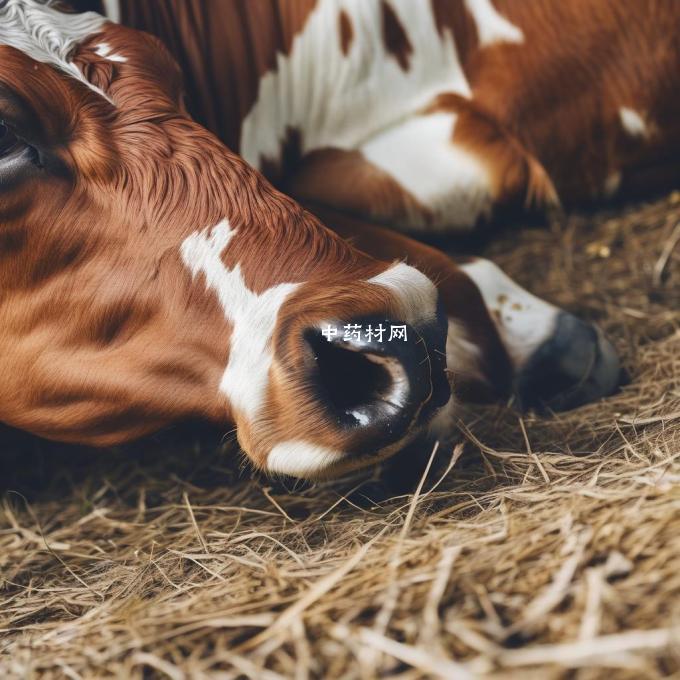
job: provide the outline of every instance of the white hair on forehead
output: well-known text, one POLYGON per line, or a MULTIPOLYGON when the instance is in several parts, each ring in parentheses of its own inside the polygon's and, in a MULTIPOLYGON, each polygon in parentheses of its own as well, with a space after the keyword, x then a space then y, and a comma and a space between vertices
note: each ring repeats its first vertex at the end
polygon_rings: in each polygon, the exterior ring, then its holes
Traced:
POLYGON ((76 14, 65 13, 56 8, 52 0, 0 0, 0 45, 6 45, 16 48, 34 60, 52 65, 87 85, 91 89, 108 100, 108 96, 102 91, 87 80, 70 58, 75 47, 88 37, 100 31, 106 19, 98 14, 91 12, 76 14))

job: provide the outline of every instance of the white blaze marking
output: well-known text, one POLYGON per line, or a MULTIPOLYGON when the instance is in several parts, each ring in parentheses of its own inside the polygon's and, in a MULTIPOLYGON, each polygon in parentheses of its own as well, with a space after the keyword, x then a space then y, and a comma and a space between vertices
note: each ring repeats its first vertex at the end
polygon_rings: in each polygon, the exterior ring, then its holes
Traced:
POLYGON ((621 107, 619 110, 619 114, 622 126, 628 134, 634 137, 646 137, 648 132, 646 124, 640 113, 628 107, 621 107))
POLYGON ((494 322, 516 370, 521 368, 539 346, 553 335, 559 309, 524 290, 489 260, 477 259, 471 263, 463 264, 460 268, 471 278, 478 288, 494 322))
POLYGON ((465 5, 476 23, 480 47, 485 47, 497 43, 524 43, 524 34, 520 29, 498 13, 490 0, 465 0, 465 5))
POLYGON ((281 143, 288 128, 298 128, 302 133, 302 153, 321 147, 355 149, 368 138, 423 108, 442 92, 453 92, 470 98, 471 92, 460 62, 451 31, 439 34, 429 2, 409 0, 390 0, 390 4, 406 31, 413 49, 406 72, 387 54, 383 36, 379 2, 363 0, 319 0, 302 31, 294 38, 289 56, 278 54, 275 68, 260 80, 257 100, 243 122, 240 144, 241 156, 258 168, 262 158, 279 160, 281 143), (343 54, 337 33, 338 15, 342 9, 350 19, 354 33, 353 47, 347 55, 343 54))
POLYGON ((280 307, 299 284, 291 283, 278 284, 260 294, 253 293, 246 285, 238 264, 232 269, 227 269, 221 258, 235 233, 225 218, 215 226, 193 234, 184 241, 181 247, 182 259, 193 275, 204 274, 207 288, 215 292, 223 309, 226 319, 233 325, 228 363, 219 388, 228 398, 232 405, 251 420, 256 417, 264 401, 272 358, 271 341, 280 307))
POLYGON ((0 45, 8 45, 17 49, 37 61, 53 65, 86 85, 92 90, 109 101, 108 97, 102 90, 91 84, 68 58, 75 47, 90 36, 100 31, 106 19, 96 13, 66 14, 50 6, 31 0, 8 0, 7 4, 0 8, 0 45))
POLYGON ((267 469, 272 472, 297 477, 314 477, 329 467, 342 461, 347 457, 342 452, 301 440, 292 440, 279 443, 271 449, 267 459, 267 469))
POLYGON ((112 47, 107 43, 99 43, 95 51, 96 54, 111 61, 118 62, 127 62, 127 58, 123 56, 115 54, 111 54, 112 47))
POLYGON ((395 293, 400 304, 399 319, 411 325, 416 325, 436 320, 437 289, 429 278, 417 269, 400 262, 368 280, 369 283, 382 286, 389 289, 395 293))
MULTIPOLYGON (((366 159, 389 175, 422 205, 433 213, 433 223, 426 225, 432 228, 467 228, 475 226, 480 218, 489 216, 492 207, 491 182, 487 171, 475 156, 456 145, 452 139, 456 118, 456 114, 440 112, 428 115, 416 116, 376 136, 360 148, 366 159)), ((422 214, 408 215, 412 226, 426 227, 422 214)))

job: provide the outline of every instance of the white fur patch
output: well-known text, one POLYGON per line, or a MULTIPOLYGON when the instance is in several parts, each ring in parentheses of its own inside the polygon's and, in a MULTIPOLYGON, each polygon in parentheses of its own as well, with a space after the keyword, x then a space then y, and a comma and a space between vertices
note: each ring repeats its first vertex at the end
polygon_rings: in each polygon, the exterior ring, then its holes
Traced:
POLYGON ((483 217, 489 217, 492 207, 491 180, 486 169, 474 155, 456 145, 452 138, 457 115, 451 113, 440 112, 427 115, 415 116, 375 136, 361 147, 364 157, 391 177, 423 206, 432 213, 433 220, 427 223, 419 210, 408 216, 409 223, 405 226, 448 229, 453 228, 471 228, 483 217))
POLYGON ((0 45, 6 45, 16 48, 34 60, 52 65, 81 82, 101 96, 110 101, 106 94, 87 80, 80 71, 69 59, 70 54, 79 43, 100 31, 106 19, 96 13, 66 14, 54 8, 49 4, 39 3, 34 0, 7 0, 7 4, 0 8, 0 45))
POLYGON ((267 458, 267 470, 274 473, 303 478, 314 478, 332 466, 344 460, 346 456, 342 452, 301 440, 293 440, 280 443, 273 447, 267 458))
POLYGON ((111 53, 112 49, 108 43, 100 43, 95 50, 96 54, 110 61, 118 62, 122 63, 127 62, 127 58, 123 56, 111 53))
POLYGON ((630 136, 637 137, 646 137, 648 134, 647 126, 644 119, 640 113, 629 107, 621 107, 619 110, 619 116, 623 128, 630 136))
POLYGON ((417 269, 402 262, 400 262, 368 280, 369 283, 382 286, 394 292, 400 304, 400 312, 399 319, 413 326, 433 321, 436 317, 437 289, 429 278, 417 269))
POLYGON ((531 294, 519 286, 492 262, 482 259, 477 259, 460 267, 476 285, 480 292, 515 368, 519 370, 540 345, 554 334, 559 309, 531 294))
POLYGON ((201 273, 205 276, 206 287, 216 293, 226 318, 233 325, 228 363, 219 388, 227 397, 232 405, 251 420, 255 419, 264 401, 272 358, 271 341, 280 307, 299 284, 291 283, 278 284, 258 295, 247 288, 238 264, 232 269, 227 269, 221 257, 235 233, 225 219, 212 228, 193 233, 181 245, 181 257, 194 276, 201 273))
POLYGON ((260 168, 263 157, 276 162, 280 157, 281 145, 289 128, 301 130, 302 153, 325 147, 356 149, 366 140, 420 110, 442 92, 453 92, 469 98, 471 94, 450 30, 439 35, 430 4, 424 0, 387 0, 407 33, 412 49, 406 70, 386 51, 379 2, 375 0, 319 0, 301 32, 294 38, 289 55, 279 54, 274 69, 260 80, 257 100, 243 122, 240 143, 240 153, 252 165, 260 168), (341 10, 350 18, 354 37, 351 50, 345 56, 338 35, 338 17, 341 10))
POLYGON ((505 18, 497 11, 491 0, 465 0, 466 7, 473 18, 477 27, 479 43, 482 48, 498 43, 524 43, 524 34, 520 29, 505 18))
POLYGON ((267 458, 266 469, 272 473, 284 474, 300 478, 317 479, 325 477, 329 472, 329 468, 335 468, 332 473, 345 472, 376 464, 388 458, 409 444, 415 437, 420 430, 414 430, 398 441, 376 452, 369 458, 353 456, 344 452, 303 440, 289 440, 276 445, 271 450, 267 458))

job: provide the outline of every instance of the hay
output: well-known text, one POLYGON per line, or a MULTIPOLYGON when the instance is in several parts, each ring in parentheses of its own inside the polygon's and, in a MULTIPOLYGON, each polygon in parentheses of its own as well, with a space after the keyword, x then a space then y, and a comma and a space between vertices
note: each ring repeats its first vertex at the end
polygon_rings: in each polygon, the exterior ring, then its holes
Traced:
POLYGON ((679 196, 596 217, 575 216, 549 229, 508 232, 486 250, 518 280, 553 301, 601 323, 616 341, 633 382, 614 398, 551 418, 523 417, 501 407, 466 409, 434 456, 424 449, 375 471, 317 487, 251 478, 229 443, 179 430, 131 449, 94 456, 6 432, 0 466, 0 677, 216 677, 297 678, 328 677, 565 677, 656 677, 680 673, 680 310, 679 196))

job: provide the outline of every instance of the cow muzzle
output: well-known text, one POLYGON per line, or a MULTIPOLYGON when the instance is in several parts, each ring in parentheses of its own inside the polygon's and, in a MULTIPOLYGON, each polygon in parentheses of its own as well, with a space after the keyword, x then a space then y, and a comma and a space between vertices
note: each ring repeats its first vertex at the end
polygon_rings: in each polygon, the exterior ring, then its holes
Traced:
POLYGON ((305 328, 302 334, 304 359, 303 380, 309 406, 318 412, 318 432, 308 432, 302 440, 287 441, 273 448, 268 457, 266 467, 268 471, 302 477, 323 477, 371 464, 399 450, 428 423, 439 409, 449 401, 451 394, 446 372, 445 346, 447 330, 444 317, 416 327, 390 318, 368 316, 344 321, 325 323, 305 328), (329 434, 334 441, 332 445, 319 445, 322 440, 328 441, 329 434))

